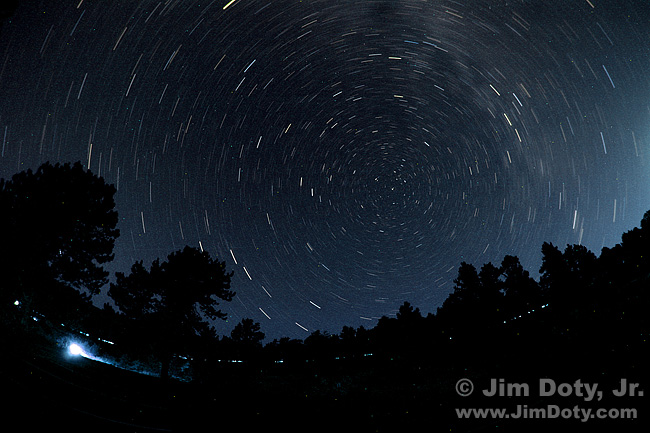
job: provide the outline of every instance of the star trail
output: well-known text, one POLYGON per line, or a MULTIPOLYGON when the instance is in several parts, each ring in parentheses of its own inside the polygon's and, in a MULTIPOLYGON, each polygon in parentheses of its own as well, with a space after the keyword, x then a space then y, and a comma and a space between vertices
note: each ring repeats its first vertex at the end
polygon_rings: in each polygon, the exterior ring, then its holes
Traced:
POLYGON ((338 333, 343 325, 371 327, 407 300, 425 312, 434 312, 451 290, 460 263, 499 263, 505 254, 517 255, 534 276, 539 268, 542 243, 583 244, 596 252, 619 241, 621 233, 635 226, 650 206, 648 152, 650 117, 650 6, 642 0, 467 1, 407 0, 346 1, 170 0, 113 1, 67 0, 26 2, 3 25, 0 36, 0 96, 1 178, 47 162, 79 161, 117 187, 116 201, 121 233, 109 271, 127 271, 135 260, 153 261, 187 245, 207 250, 233 270, 234 301, 221 305, 231 319, 215 325, 226 333, 245 316, 260 322, 267 337, 305 337, 317 329, 338 333))

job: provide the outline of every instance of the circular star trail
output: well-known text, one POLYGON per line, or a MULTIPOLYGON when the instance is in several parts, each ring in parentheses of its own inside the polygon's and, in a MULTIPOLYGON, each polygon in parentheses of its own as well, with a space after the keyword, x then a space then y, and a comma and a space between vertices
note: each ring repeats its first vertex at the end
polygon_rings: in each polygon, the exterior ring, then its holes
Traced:
POLYGON ((648 183, 650 6, 641 1, 349 1, 160 1, 156 0, 105 2, 76 0, 24 3, 2 27, 0 85, 1 176, 5 177, 47 161, 79 161, 117 187, 116 199, 121 233, 109 271, 126 271, 135 260, 153 261, 187 245, 204 248, 234 271, 235 300, 222 306, 231 319, 215 325, 226 334, 240 318, 252 317, 269 337, 305 337, 317 329, 338 333, 343 325, 373 327, 380 316, 392 314, 405 301, 433 313, 451 290, 459 263, 499 263, 505 254, 517 255, 534 275, 539 267, 541 243, 547 240, 560 246, 581 242, 596 252, 617 242, 622 232, 636 225, 650 205, 648 183))

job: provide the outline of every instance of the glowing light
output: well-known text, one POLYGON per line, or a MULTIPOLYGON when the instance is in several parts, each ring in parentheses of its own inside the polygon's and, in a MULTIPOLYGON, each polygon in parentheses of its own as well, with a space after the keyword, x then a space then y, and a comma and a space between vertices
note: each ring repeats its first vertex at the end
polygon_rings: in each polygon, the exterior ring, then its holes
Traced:
POLYGON ((74 356, 78 356, 87 357, 87 355, 84 351, 79 345, 75 343, 71 343, 69 346, 69 353, 74 356))

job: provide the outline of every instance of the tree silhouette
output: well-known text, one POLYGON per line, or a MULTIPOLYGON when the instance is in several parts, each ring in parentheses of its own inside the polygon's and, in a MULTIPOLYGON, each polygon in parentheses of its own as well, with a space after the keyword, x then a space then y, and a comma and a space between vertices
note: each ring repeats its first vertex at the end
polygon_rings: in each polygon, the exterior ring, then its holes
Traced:
POLYGON ((306 350, 306 354, 313 359, 321 359, 330 357, 334 354, 338 347, 339 336, 335 334, 331 334, 327 331, 316 330, 304 339, 304 345, 306 350))
POLYGON ((538 283, 530 276, 529 272, 525 270, 516 256, 506 255, 503 260, 500 268, 501 276, 503 281, 502 290, 504 294, 503 306, 505 318, 509 319, 514 316, 525 313, 534 309, 540 308, 542 304, 542 294, 538 283))
POLYGON ((214 261, 208 253, 186 246, 183 250, 171 253, 165 262, 154 261, 149 271, 143 267, 141 262, 134 264, 130 275, 117 274, 116 283, 112 284, 109 293, 120 310, 126 314, 135 332, 130 333, 126 338, 131 346, 146 344, 162 361, 161 378, 168 378, 171 359, 174 354, 191 351, 193 342, 199 337, 214 337, 214 330, 207 320, 225 319, 227 315, 217 308, 219 300, 230 301, 235 294, 230 289, 230 281, 232 274, 225 271, 225 262, 214 261))
POLYGON ((458 315, 467 316, 468 310, 464 314, 463 311, 477 303, 480 296, 480 281, 476 269, 473 265, 462 262, 459 268, 457 277, 454 281, 454 290, 445 300, 442 305, 438 310, 438 314, 442 316, 447 316, 458 315))
POLYGON ((357 330, 350 326, 343 326, 341 331, 339 335, 342 352, 346 355, 351 356, 356 348, 359 348, 359 342, 357 336, 357 330))
POLYGON ((565 316, 573 315, 575 320, 578 311, 578 306, 593 298, 597 274, 597 257, 583 245, 568 245, 563 253, 554 245, 545 242, 542 247, 542 259, 540 283, 545 292, 550 306, 558 315, 565 316))
POLYGON ((622 235, 621 242, 612 248, 603 248, 601 255, 601 262, 606 266, 611 267, 616 266, 621 271, 612 276, 629 282, 635 280, 647 280, 650 276, 650 211, 646 211, 641 222, 641 227, 634 228, 622 235))
POLYGON ((502 285, 499 279, 501 271, 490 263, 484 265, 479 274, 473 265, 462 262, 459 268, 457 277, 454 281, 454 290, 439 308, 437 314, 447 326, 460 332, 484 330, 502 321, 503 316, 500 307, 502 300, 502 285))
POLYGON ((480 303, 481 315, 488 323, 486 324, 501 323, 503 318, 503 284, 501 280, 502 271, 491 263, 487 263, 483 265, 479 274, 479 279, 481 286, 481 290, 478 296, 478 302, 480 303))
POLYGON ((283 337, 279 339, 275 339, 264 346, 264 351, 270 359, 290 363, 302 360, 304 353, 304 345, 302 340, 294 339, 287 337, 283 337))
POLYGON ((236 325, 231 332, 230 337, 223 337, 219 346, 224 351, 232 358, 240 360, 255 361, 259 360, 259 355, 263 347, 261 343, 265 337, 264 333, 260 331, 261 325, 249 318, 244 318, 241 322, 236 325))
POLYGON ((406 300, 399 308, 395 318, 399 321, 411 323, 422 318, 419 308, 414 309, 412 305, 406 300))
POLYGON ((128 276, 120 272, 116 272, 116 283, 111 283, 109 294, 125 315, 130 318, 143 317, 159 309, 160 305, 160 300, 156 298, 156 289, 154 276, 160 275, 160 261, 156 260, 152 263, 151 270, 147 270, 143 265, 143 261, 138 261, 132 265, 130 274, 128 276))
POLYGON ((101 265, 113 259, 113 245, 120 231, 115 228, 118 220, 113 197, 116 191, 112 185, 107 185, 103 179, 85 170, 78 161, 75 165, 45 163, 34 172, 29 170, 16 174, 9 180, 0 180, 0 237, 2 244, 0 251, 0 271, 3 277, 0 283, 0 300, 4 308, 18 299, 24 319, 37 311, 50 319, 69 321, 78 318, 80 311, 89 304, 90 295, 97 294, 101 286, 107 282, 108 272, 104 271, 101 265))
POLYGON ((253 319, 245 318, 238 324, 237 324, 231 332, 231 339, 236 342, 254 346, 261 345, 261 343, 265 337, 264 333, 259 330, 261 326, 258 322, 254 322, 253 319))
POLYGON ((650 321, 647 312, 650 301, 650 293, 647 289, 650 278, 650 211, 646 211, 639 227, 633 229, 623 234, 620 243, 611 248, 603 248, 601 255, 598 260, 600 288, 598 295, 600 299, 606 299, 601 308, 609 320, 608 334, 621 343, 625 340, 620 336, 647 335, 650 330, 650 321))

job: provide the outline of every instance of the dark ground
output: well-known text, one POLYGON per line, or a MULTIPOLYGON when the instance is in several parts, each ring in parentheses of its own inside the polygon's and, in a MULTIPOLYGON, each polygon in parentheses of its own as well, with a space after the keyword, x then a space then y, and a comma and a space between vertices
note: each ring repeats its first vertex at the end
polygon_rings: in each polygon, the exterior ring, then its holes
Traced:
MULTIPOLYGON (((66 348, 42 341, 26 349, 5 350, 0 363, 3 396, 9 397, 2 410, 6 425, 16 425, 16 431, 50 431, 61 428, 71 431, 149 432, 162 431, 186 432, 259 431, 280 427, 282 431, 397 432, 423 431, 468 432, 519 431, 547 431, 568 428, 572 431, 593 431, 597 427, 627 431, 647 431, 642 417, 649 415, 647 398, 631 400, 606 400, 600 407, 637 407, 640 420, 594 421, 584 423, 559 420, 457 420, 454 407, 496 407, 523 403, 533 407, 547 404, 590 406, 579 400, 543 400, 538 397, 510 400, 487 400, 483 397, 461 398, 454 393, 454 386, 458 377, 472 377, 477 384, 487 376, 479 369, 471 368, 463 372, 430 364, 394 360, 345 361, 281 365, 223 364, 204 383, 196 384, 174 380, 163 383, 159 378, 134 373, 84 358, 68 356, 66 348)), ((537 373, 510 371, 510 376, 531 383, 537 373)), ((601 372, 601 387, 616 380, 601 372)), ((583 380, 598 379, 582 376, 583 380)))

